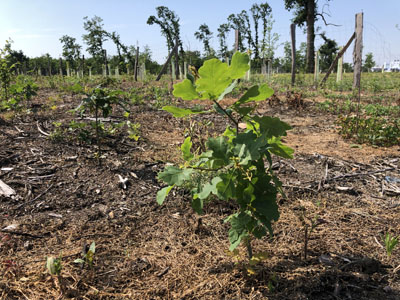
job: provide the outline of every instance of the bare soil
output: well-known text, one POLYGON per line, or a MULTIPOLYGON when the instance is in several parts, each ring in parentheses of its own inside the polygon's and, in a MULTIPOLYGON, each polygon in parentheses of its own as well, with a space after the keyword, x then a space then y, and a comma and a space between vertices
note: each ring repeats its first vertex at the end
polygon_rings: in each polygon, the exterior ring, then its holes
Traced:
MULTIPOLYGON (((76 116, 67 112, 78 105, 81 97, 63 94, 55 110, 46 104, 56 91, 42 89, 32 102, 32 113, 18 115, 11 119, 4 115, 0 120, 0 179, 16 191, 16 197, 0 196, 0 299, 273 299, 400 299, 400 250, 396 247, 389 258, 382 238, 387 232, 400 236, 399 159, 400 147, 376 148, 366 145, 354 149, 353 142, 344 140, 335 131, 335 116, 319 112, 311 100, 304 99, 304 108, 293 108, 284 103, 270 105, 264 102, 257 109, 258 114, 278 116, 294 127, 283 141, 295 149, 295 158, 291 160, 275 160, 274 166, 284 185, 286 196, 279 199, 281 217, 274 225, 275 237, 253 241, 254 251, 266 253, 268 258, 253 267, 253 274, 249 273, 245 248, 239 247, 239 255, 228 254, 228 225, 222 221, 236 208, 228 203, 214 202, 206 207, 204 215, 198 216, 192 211, 188 195, 176 191, 161 207, 155 202, 155 195, 162 186, 157 180, 157 174, 167 162, 179 162, 179 146, 183 141, 189 121, 176 120, 167 113, 145 105, 132 108, 132 121, 141 123, 141 137, 137 143, 120 134, 108 137, 104 142, 101 166, 94 156, 95 146, 74 140, 54 141, 43 133, 54 131, 53 122, 67 123, 76 116), (96 243, 93 267, 79 265, 73 262, 92 241, 96 243), (50 275, 45 266, 47 256, 62 257, 61 278, 50 275), (127 189, 121 186, 118 175, 128 179, 127 189), (308 234, 307 257, 305 257, 305 230, 308 234), (312 222, 318 225, 310 234, 312 222)), ((219 116, 202 116, 194 120, 215 122, 216 126, 193 124, 195 135, 219 133, 226 124, 219 116)))

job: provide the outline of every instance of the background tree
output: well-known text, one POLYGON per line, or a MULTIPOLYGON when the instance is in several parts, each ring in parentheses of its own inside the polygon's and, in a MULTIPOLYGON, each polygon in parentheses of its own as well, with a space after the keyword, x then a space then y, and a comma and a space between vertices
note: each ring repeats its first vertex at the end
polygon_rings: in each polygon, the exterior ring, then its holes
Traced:
POLYGON ((197 30, 194 34, 196 38, 197 39, 202 42, 203 42, 205 54, 206 58, 207 57, 211 56, 213 52, 210 46, 210 39, 211 39, 213 34, 210 30, 207 24, 201 24, 199 27, 198 32, 197 30))
POLYGON ((376 63, 375 62, 373 58, 373 54, 370 52, 366 54, 365 59, 363 66, 363 72, 370 72, 371 68, 375 66, 376 63))
MULTIPOLYGON (((291 64, 292 60, 291 49, 291 43, 287 41, 284 44, 284 57, 280 59, 281 68, 284 73, 290 73, 291 71, 291 64)), ((296 62, 297 70, 299 71, 303 71, 305 70, 306 62, 306 49, 307 47, 305 42, 301 43, 299 49, 296 50, 296 62)))
POLYGON ((247 35, 244 29, 245 27, 243 23, 243 19, 239 16, 241 15, 233 14, 232 14, 228 16, 228 23, 231 29, 236 30, 238 30, 239 34, 238 45, 238 50, 242 52, 245 51, 245 48, 243 44, 243 36, 247 35))
POLYGON ((315 23, 318 17, 322 18, 326 25, 333 25, 327 23, 324 16, 324 12, 320 13, 317 11, 318 7, 318 0, 285 0, 285 8, 288 10, 294 10, 294 17, 293 22, 301 27, 306 25, 307 37, 307 52, 306 56, 307 66, 306 71, 310 73, 314 72, 314 58, 315 48, 314 44, 315 38, 315 23))
POLYGON ((67 62, 69 62, 71 68, 76 68, 77 66, 76 62, 80 59, 81 52, 82 46, 77 43, 76 44, 76 39, 67 35, 65 35, 60 38, 60 42, 63 44, 62 48, 63 50, 62 55, 67 62))
POLYGON ((251 6, 250 10, 253 21, 254 31, 253 48, 254 46, 254 57, 256 60, 259 59, 259 49, 258 45, 259 41, 258 29, 259 25, 259 21, 261 17, 261 10, 260 6, 256 3, 251 6))
POLYGON ((226 43, 227 36, 230 30, 230 28, 229 24, 223 23, 225 24, 221 24, 217 30, 218 32, 217 36, 219 40, 220 49, 219 50, 219 55, 221 59, 226 60, 226 59, 228 56, 228 50, 227 41, 226 43))
POLYGON ((95 15, 91 20, 87 16, 83 18, 85 20, 84 24, 84 28, 87 32, 87 34, 84 34, 82 37, 84 41, 88 46, 86 50, 87 50, 90 55, 97 60, 103 59, 103 44, 107 39, 105 30, 103 28, 103 19, 95 15))
POLYGON ((246 10, 242 10, 240 14, 238 16, 241 20, 241 21, 243 28, 243 32, 247 41, 248 46, 248 50, 250 50, 256 48, 256 46, 253 40, 249 16, 246 10))
POLYGON ((278 48, 279 35, 278 34, 273 32, 273 28, 274 20, 271 11, 270 11, 263 20, 263 36, 261 46, 261 52, 263 63, 264 64, 265 64, 265 60, 267 60, 269 65, 270 65, 274 57, 276 49, 278 48))
MULTIPOLYGON (((179 45, 181 56, 183 59, 184 53, 182 41, 180 35, 180 26, 179 22, 180 20, 176 13, 168 8, 164 6, 156 7, 157 17, 152 15, 148 19, 146 24, 151 25, 156 24, 160 26, 162 36, 165 36, 167 42, 168 52, 170 52, 175 44, 175 40, 177 39, 179 45)), ((183 68, 183 60, 181 58, 182 70, 183 68)))
POLYGON ((326 37, 325 33, 321 33, 323 34, 320 34, 321 38, 324 40, 324 44, 322 44, 319 50, 320 52, 320 66, 322 72, 327 71, 333 62, 336 56, 339 49, 339 48, 335 40, 330 39, 326 37))

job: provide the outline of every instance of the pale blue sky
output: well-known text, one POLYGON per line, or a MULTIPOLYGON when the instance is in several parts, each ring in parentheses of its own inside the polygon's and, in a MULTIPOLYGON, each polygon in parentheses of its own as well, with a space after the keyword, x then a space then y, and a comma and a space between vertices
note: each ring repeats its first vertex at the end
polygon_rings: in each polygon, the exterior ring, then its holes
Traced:
MULTIPOLYGON (((187 1, 179 0, 160 1, 154 0, 141 1, 133 0, 116 0, 112 1, 96 0, 71 0, 67 1, 45 0, 1 0, 0 19, 0 46, 10 37, 14 40, 13 49, 22 50, 29 56, 38 56, 49 52, 53 57, 59 57, 62 51, 62 47, 59 38, 65 34, 75 37, 82 46, 86 48, 82 41, 83 27, 83 17, 97 15, 104 19, 104 29, 111 31, 117 31, 121 36, 122 42, 129 45, 150 46, 154 59, 160 62, 164 60, 167 54, 164 37, 160 33, 159 27, 155 25, 150 26, 145 23, 150 15, 156 15, 155 7, 162 5, 166 6, 175 11, 180 18, 183 43, 185 49, 196 50, 202 50, 202 45, 194 37, 194 33, 202 23, 206 23, 215 34, 219 25, 225 22, 230 13, 239 13, 242 9, 249 10, 254 2, 260 3, 265 1, 251 1, 235 0, 225 1, 217 0, 187 1)), ((354 15, 358 12, 364 11, 364 53, 373 52, 376 62, 381 63, 395 59, 400 59, 400 31, 394 27, 400 23, 400 0, 332 0, 325 9, 332 17, 327 17, 327 21, 343 26, 337 27, 331 26, 325 27, 322 22, 317 22, 321 27, 322 31, 326 31, 328 37, 335 39, 339 45, 345 44, 354 30, 354 15)), ((272 8, 275 21, 274 29, 280 36, 280 44, 289 40, 289 29, 292 13, 284 10, 284 0, 270 0, 268 2, 272 8)), ((297 29, 297 45, 306 40, 302 30, 297 29)), ((115 47, 108 41, 106 47, 111 55, 116 53, 115 47)), ((351 61, 352 47, 345 57, 345 61, 351 61)), ((218 42, 216 36, 212 41, 212 46, 217 50, 218 42)), ((233 44, 233 32, 230 36, 229 46, 233 44)), ((282 46, 277 51, 277 56, 282 55, 282 46)), ((326 1, 319 0, 320 10, 326 1)), ((316 42, 317 47, 321 44, 321 40, 318 36, 316 42)))

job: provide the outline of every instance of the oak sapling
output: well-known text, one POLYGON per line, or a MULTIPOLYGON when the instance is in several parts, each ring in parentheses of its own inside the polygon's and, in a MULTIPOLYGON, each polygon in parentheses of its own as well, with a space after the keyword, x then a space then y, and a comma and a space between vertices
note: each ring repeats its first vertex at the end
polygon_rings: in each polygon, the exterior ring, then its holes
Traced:
POLYGON ((385 248, 387 253, 387 255, 390 259, 392 252, 397 245, 399 241, 399 237, 397 236, 392 236, 388 231, 384 237, 385 248))
POLYGON ((116 90, 111 90, 103 87, 100 85, 95 88, 84 98, 80 104, 75 110, 79 112, 82 116, 87 110, 94 115, 95 121, 94 125, 96 133, 96 142, 98 150, 97 155, 96 155, 99 159, 99 164, 101 161, 101 135, 103 132, 104 125, 101 121, 100 116, 107 118, 111 114, 114 105, 118 105, 127 111, 124 105, 126 101, 123 100, 120 96, 123 94, 122 91, 116 90))
POLYGON ((237 203, 238 210, 226 218, 225 222, 229 222, 231 226, 229 232, 230 250, 232 251, 243 241, 247 248, 250 260, 252 258, 251 237, 261 238, 268 233, 272 234, 272 222, 279 218, 278 206, 276 200, 278 192, 283 194, 281 183, 272 170, 272 154, 286 158, 292 158, 293 150, 282 143, 281 139, 291 127, 276 117, 251 115, 255 109, 250 103, 265 100, 273 94, 273 90, 265 84, 252 86, 238 100, 228 107, 223 107, 220 101, 235 88, 239 79, 243 77, 249 68, 248 62, 249 58, 247 54, 235 52, 230 66, 216 59, 207 60, 198 72, 199 78, 190 77, 179 83, 174 85, 174 96, 187 100, 199 99, 204 100, 211 100, 214 104, 212 110, 206 111, 198 107, 192 108, 182 108, 171 106, 164 106, 163 110, 168 111, 178 118, 190 115, 216 112, 227 118, 231 125, 227 126, 225 132, 219 136, 208 138, 205 151, 198 153, 192 150, 192 143, 190 136, 186 138, 181 148, 185 164, 181 166, 168 166, 158 174, 158 179, 168 184, 157 193, 157 202, 161 205, 171 190, 176 187, 189 189, 192 197, 192 208, 201 215, 205 203, 216 198, 237 203))

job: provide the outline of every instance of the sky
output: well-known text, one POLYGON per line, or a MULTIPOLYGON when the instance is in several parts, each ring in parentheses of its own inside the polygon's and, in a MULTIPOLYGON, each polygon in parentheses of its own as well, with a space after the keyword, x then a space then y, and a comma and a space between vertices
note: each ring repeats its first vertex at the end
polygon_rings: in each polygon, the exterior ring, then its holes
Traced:
MULTIPOLYGON (((0 47, 4 46, 5 40, 10 38, 14 41, 12 49, 21 50, 30 57, 40 56, 47 53, 56 58, 61 57, 62 45, 59 40, 64 35, 72 36, 86 49, 81 36, 86 33, 83 28, 83 19, 86 15, 90 18, 96 15, 103 19, 104 29, 108 31, 116 31, 120 34, 122 42, 127 45, 137 45, 142 48, 146 45, 150 47, 153 59, 162 64, 168 54, 165 39, 160 33, 160 28, 156 25, 147 25, 147 20, 150 15, 156 15, 156 6, 166 6, 180 17, 182 39, 185 50, 196 50, 203 51, 202 43, 193 36, 201 24, 206 23, 214 34, 211 45, 214 49, 218 49, 217 29, 219 25, 226 22, 228 16, 233 13, 239 13, 243 10, 249 10, 253 3, 261 3, 266 1, 220 0, 204 0, 200 1, 182 0, 159 1, 155 0, 109 0, 0 0, 1 5, 0 16, 0 47)), ((355 13, 364 12, 364 45, 363 54, 372 52, 377 65, 396 59, 400 59, 400 29, 396 29, 396 24, 400 24, 400 0, 330 0, 318 0, 318 8, 331 16, 326 16, 327 22, 341 26, 326 26, 319 20, 316 25, 320 27, 320 32, 326 32, 327 37, 336 40, 339 46, 344 45, 354 32, 355 13)), ((284 0, 268 0, 275 21, 273 31, 279 34, 279 47, 276 52, 276 56, 283 56, 283 43, 290 40, 290 24, 294 14, 284 9, 284 0)), ((296 45, 306 41, 306 36, 302 28, 296 28, 296 45)), ((116 47, 110 42, 106 42, 105 47, 109 54, 116 54, 116 47)), ((344 59, 347 63, 352 61, 352 46, 345 55, 344 59)), ((227 44, 233 46, 235 33, 231 32, 227 44)), ((316 48, 322 44, 322 39, 316 35, 316 48)))

